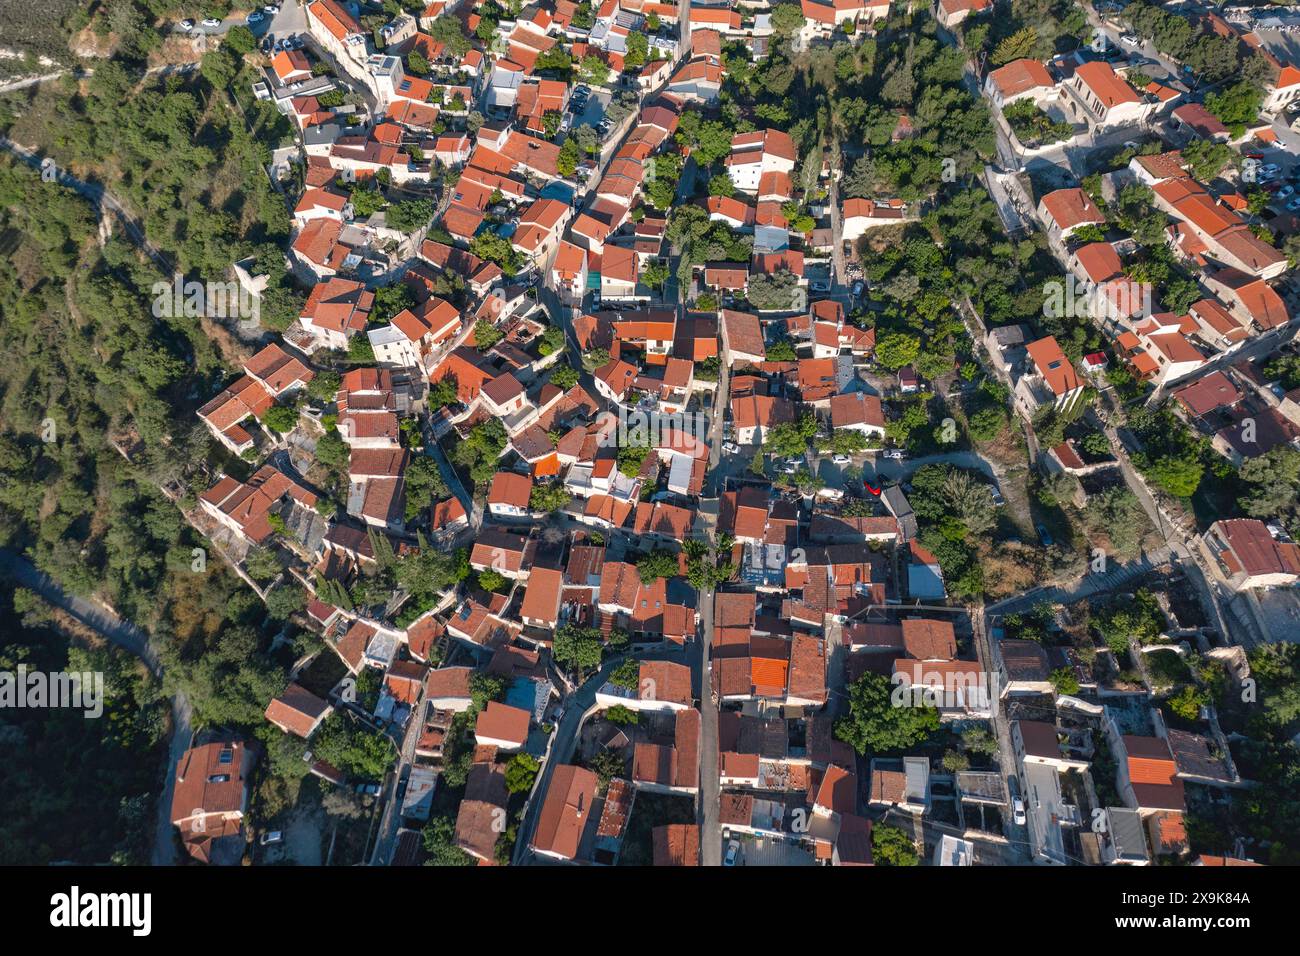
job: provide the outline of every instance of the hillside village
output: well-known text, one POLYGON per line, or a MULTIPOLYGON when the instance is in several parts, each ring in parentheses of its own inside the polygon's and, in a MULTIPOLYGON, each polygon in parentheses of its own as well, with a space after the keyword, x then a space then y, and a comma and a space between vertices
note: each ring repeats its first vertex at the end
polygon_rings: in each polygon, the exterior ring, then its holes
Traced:
MULTIPOLYGON (((260 170, 291 214, 281 262, 247 256, 229 274, 253 298, 281 284, 298 296, 281 325, 225 323, 241 361, 192 410, 216 452, 168 492, 196 533, 286 626, 319 635, 264 706, 277 754, 364 808, 346 850, 367 865, 1249 865, 1294 862, 1295 719, 1286 702, 1300 628, 1300 220, 1300 75, 1274 22, 1190 5, 1004 0, 665 3, 649 0, 287 4, 231 22, 259 27, 230 82, 239 108, 276 111, 287 129, 260 170)), ((264 818, 248 796, 270 760, 247 728, 202 727, 169 780, 170 820, 188 857, 203 863, 282 862, 292 807, 264 818)))

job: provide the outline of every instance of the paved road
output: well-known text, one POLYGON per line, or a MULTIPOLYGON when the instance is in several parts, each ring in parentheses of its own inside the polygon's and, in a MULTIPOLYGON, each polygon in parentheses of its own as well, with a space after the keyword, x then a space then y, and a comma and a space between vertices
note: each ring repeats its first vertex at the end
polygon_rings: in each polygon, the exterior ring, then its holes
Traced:
MULTIPOLYGON (((163 253, 146 238, 141 224, 118 199, 106 190, 101 184, 78 179, 61 168, 55 167, 55 181, 81 195, 93 204, 102 217, 106 213, 114 213, 123 224, 130 239, 138 246, 165 272, 170 273, 173 268, 163 253)), ((0 135, 0 149, 7 151, 34 168, 41 170, 43 159, 39 154, 0 135)))
MULTIPOLYGON (((60 608, 107 640, 140 658, 155 677, 161 680, 162 667, 146 633, 99 602, 68 594, 48 575, 40 571, 24 557, 7 549, 0 549, 0 574, 39 594, 52 605, 60 608)), ((191 740, 191 707, 185 696, 178 691, 172 700, 172 735, 169 747, 168 769, 159 802, 151 864, 156 865, 174 865, 177 861, 170 811, 176 766, 191 740)))
MULTIPOLYGON (((579 735, 587 711, 595 704, 596 691, 607 682, 614 671, 627 659, 627 655, 619 655, 606 661, 598 671, 563 700, 564 714, 556 730, 549 756, 542 767, 540 780, 518 830, 513 865, 527 865, 533 856, 529 847, 555 766, 572 763, 579 735)), ((638 656, 637 660, 660 660, 673 658, 675 654, 668 651, 658 651, 638 656)))

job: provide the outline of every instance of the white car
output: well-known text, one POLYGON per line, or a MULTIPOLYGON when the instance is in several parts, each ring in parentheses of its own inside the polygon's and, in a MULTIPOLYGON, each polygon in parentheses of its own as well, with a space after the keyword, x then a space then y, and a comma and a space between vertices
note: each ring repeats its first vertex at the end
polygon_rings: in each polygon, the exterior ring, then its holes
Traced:
POLYGON ((733 839, 729 842, 723 863, 724 867, 732 867, 736 865, 740 847, 739 841, 733 839))
POLYGON ((275 5, 271 4, 267 4, 262 7, 262 11, 267 14, 273 15, 279 11, 279 7, 275 5))
POLYGON ((729 454, 735 454, 739 453, 740 449, 739 445, 733 442, 724 442, 722 445, 722 450, 729 454))
POLYGON ((219 27, 222 21, 218 18, 208 17, 201 21, 203 26, 208 27, 219 27))
POLYGON ((1139 49, 1142 45, 1142 40, 1135 35, 1129 34, 1119 36, 1119 41, 1121 45, 1133 49, 1139 49))
POLYGON ((904 460, 906 457, 906 453, 901 449, 888 449, 883 452, 883 457, 895 460, 904 460))
POLYGON ((283 837, 282 831, 276 830, 263 833, 260 838, 261 845, 266 845, 278 843, 282 841, 283 837))
POLYGON ((195 20, 187 18, 180 21, 179 24, 180 28, 185 31, 191 31, 195 25, 195 20))
POLYGON ((1024 802, 1017 797, 1013 802, 1013 819, 1015 824, 1021 826, 1025 825, 1027 820, 1024 802))
POLYGON ((852 459, 848 456, 840 454, 832 455, 832 462, 837 465, 846 465, 851 464, 852 459))

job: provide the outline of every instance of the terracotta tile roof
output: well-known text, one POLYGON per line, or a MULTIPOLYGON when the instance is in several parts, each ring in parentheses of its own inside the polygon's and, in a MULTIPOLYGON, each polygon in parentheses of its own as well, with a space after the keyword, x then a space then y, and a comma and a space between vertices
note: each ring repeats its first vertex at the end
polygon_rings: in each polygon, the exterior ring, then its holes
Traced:
POLYGON ((1073 365, 1065 355, 1054 337, 1047 337, 1028 344, 1026 348, 1038 371, 1054 394, 1058 397, 1083 386, 1073 365))
POLYGON ((918 660, 950 660, 955 658, 957 650, 953 626, 950 622, 928 619, 912 619, 901 621, 904 646, 909 656, 918 660))
POLYGON ((547 790, 531 845, 536 851, 553 853, 567 859, 575 859, 596 792, 597 778, 590 770, 570 765, 562 765, 555 768, 547 790))
POLYGON ((266 710, 265 715, 268 720, 285 730, 305 739, 309 737, 319 722, 330 711, 330 704, 296 683, 290 683, 282 694, 272 700, 266 710))
POLYGON ((700 866, 700 830, 697 824, 672 824, 652 828, 653 866, 700 866))
POLYGON ((1020 59, 1011 62, 993 71, 989 75, 995 85, 1005 99, 1033 89, 1054 87, 1055 83, 1044 65, 1040 61, 1029 59, 1020 59))
POLYGON ((1041 201, 1046 212, 1061 230, 1068 230, 1084 224, 1105 224, 1105 218, 1090 197, 1080 188, 1067 188, 1054 191, 1044 196, 1041 201))
POLYGON ((528 711, 490 700, 486 707, 478 715, 475 727, 475 738, 504 741, 521 746, 527 739, 531 716, 528 711))

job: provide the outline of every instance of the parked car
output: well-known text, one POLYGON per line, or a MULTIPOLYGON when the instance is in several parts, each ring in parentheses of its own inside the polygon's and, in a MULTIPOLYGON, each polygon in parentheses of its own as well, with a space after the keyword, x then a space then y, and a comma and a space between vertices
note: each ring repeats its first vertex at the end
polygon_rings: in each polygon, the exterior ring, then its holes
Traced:
POLYGON ((195 25, 195 20, 187 18, 180 21, 179 24, 180 28, 185 31, 191 31, 195 25))
POLYGON ((729 454, 738 454, 740 450, 740 446, 733 442, 724 442, 722 445, 722 450, 729 454))
POLYGON ((1295 196, 1287 203, 1286 208, 1289 211, 1294 212, 1300 209, 1300 196, 1295 196))
POLYGON ((847 465, 851 464, 852 459, 848 456, 840 454, 832 455, 832 463, 839 465, 847 465))
POLYGON ((853 282, 851 289, 851 294, 855 297, 861 297, 865 288, 865 284, 863 280, 859 279, 853 282))
POLYGON ((991 491, 992 500, 995 506, 1000 507, 1005 506, 1005 501, 998 488, 994 486, 991 491))
POLYGON ((740 842, 734 839, 729 842, 724 860, 723 866, 732 867, 736 865, 740 848, 740 842))
POLYGON ((263 13, 273 15, 279 11, 279 6, 274 4, 267 4, 262 7, 263 13))
POLYGON ((1044 546, 1050 546, 1054 543, 1052 538, 1046 527, 1041 523, 1036 523, 1036 529, 1041 541, 1044 546))
POLYGON ((1260 166, 1258 172, 1260 176, 1271 178, 1277 176, 1280 172, 1280 166, 1275 163, 1270 163, 1260 166))
POLYGON ((1132 49, 1139 49, 1142 45, 1142 40, 1134 34, 1124 34, 1119 37, 1119 41, 1121 45, 1132 49))
POLYGON ((217 18, 209 17, 202 20, 202 25, 208 27, 219 27, 221 24, 221 20, 217 18))
POLYGON ((883 452, 883 457, 887 459, 898 460, 905 460, 907 456, 906 452, 901 449, 888 449, 883 452))
POLYGON ((381 788, 378 783, 362 783, 357 785, 355 789, 356 793, 363 795, 375 796, 379 794, 381 788))
POLYGON ((279 830, 274 830, 263 833, 260 838, 260 844, 264 846, 281 842, 283 839, 283 833, 279 830))
POLYGON ((260 10, 254 10, 248 14, 246 22, 250 24, 255 24, 261 22, 266 16, 266 14, 260 10))
POLYGON ((1016 798, 1013 802, 1013 819, 1015 824, 1021 826, 1025 825, 1027 821, 1025 806, 1023 800, 1016 798))

